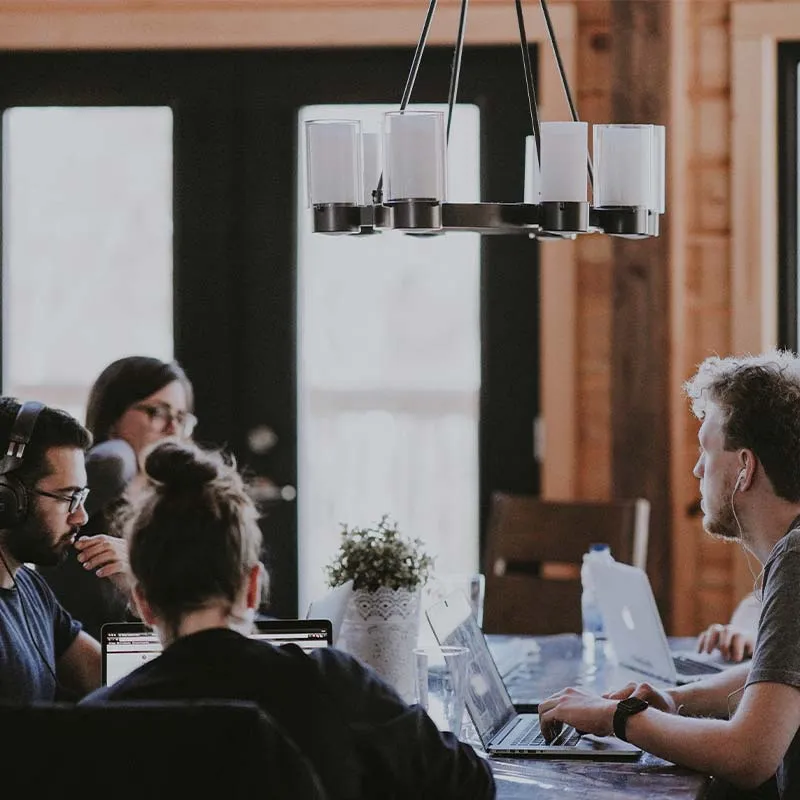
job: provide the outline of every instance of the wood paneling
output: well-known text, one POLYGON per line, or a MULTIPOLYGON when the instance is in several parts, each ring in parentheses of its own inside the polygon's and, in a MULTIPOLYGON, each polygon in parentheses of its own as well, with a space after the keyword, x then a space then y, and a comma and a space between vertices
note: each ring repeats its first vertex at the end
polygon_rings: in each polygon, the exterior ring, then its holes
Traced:
MULTIPOLYGON (((652 514, 650 526, 649 571, 653 589, 666 621, 669 608, 670 530, 669 501, 670 466, 669 413, 669 332, 668 231, 663 230, 661 237, 645 241, 615 240, 613 250, 613 309, 611 363, 611 427, 613 438, 612 473, 614 497, 645 497, 652 503, 652 514)), ((669 122, 669 73, 661 66, 670 60, 670 5, 660 0, 618 0, 612 4, 613 100, 613 120, 620 123, 649 121, 663 125, 669 122)))

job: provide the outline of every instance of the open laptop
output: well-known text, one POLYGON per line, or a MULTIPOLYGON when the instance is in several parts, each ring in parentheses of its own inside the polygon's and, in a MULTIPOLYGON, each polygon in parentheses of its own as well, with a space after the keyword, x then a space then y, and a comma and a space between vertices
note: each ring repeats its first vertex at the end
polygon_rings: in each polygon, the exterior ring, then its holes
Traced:
MULTIPOLYGON (((157 633, 143 623, 122 622, 102 625, 101 633, 102 685, 110 685, 140 666, 158 656, 163 651, 157 633)), ((267 641, 277 646, 293 642, 307 652, 332 645, 332 631, 330 620, 257 620, 250 638, 267 641)))
POLYGON ((353 580, 348 580, 343 584, 334 588, 322 597, 317 600, 311 602, 306 617, 308 619, 327 619, 331 621, 332 631, 332 644, 337 647, 339 640, 339 636, 343 621, 345 617, 348 605, 353 595, 353 580))
POLYGON ((635 746, 612 737, 598 737, 580 734, 567 725, 550 745, 546 743, 539 727, 538 714, 519 713, 515 710, 487 644, 463 592, 456 591, 428 609, 426 615, 440 645, 458 645, 467 647, 471 654, 467 688, 466 705, 484 749, 489 754, 499 756, 534 757, 572 757, 596 759, 637 759, 642 751, 635 746))
POLYGON ((735 665, 724 661, 718 653, 710 654, 671 651, 647 575, 642 569, 618 562, 597 562, 590 563, 592 583, 603 618, 606 634, 618 661, 624 667, 673 685, 689 683, 720 672, 735 665))

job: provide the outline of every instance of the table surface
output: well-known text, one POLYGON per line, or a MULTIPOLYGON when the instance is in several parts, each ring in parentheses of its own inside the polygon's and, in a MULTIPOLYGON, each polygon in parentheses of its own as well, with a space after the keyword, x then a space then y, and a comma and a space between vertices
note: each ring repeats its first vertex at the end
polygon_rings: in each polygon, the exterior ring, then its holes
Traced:
MULTIPOLYGON (((499 800, 538 800, 542 798, 582 796, 605 800, 624 798, 631 800, 696 800, 703 797, 708 783, 708 777, 645 753, 635 762, 605 762, 577 759, 534 758, 530 759, 490 758, 496 781, 499 800)), ((579 686, 599 692, 622 685, 631 679, 642 678, 609 661, 601 644, 596 650, 584 654, 581 637, 573 634, 555 636, 527 637, 486 636, 501 673, 505 676, 512 700, 525 703, 544 697, 568 685, 579 686)), ((673 640, 672 645, 689 646, 692 640, 673 640)))

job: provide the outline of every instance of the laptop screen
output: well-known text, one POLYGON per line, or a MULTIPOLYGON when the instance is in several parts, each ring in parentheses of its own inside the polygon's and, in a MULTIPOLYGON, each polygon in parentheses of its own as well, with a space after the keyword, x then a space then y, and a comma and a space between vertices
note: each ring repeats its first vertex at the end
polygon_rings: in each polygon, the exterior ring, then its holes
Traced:
POLYGON ((468 677, 466 704, 481 741, 486 745, 516 713, 513 704, 481 630, 478 625, 466 596, 462 591, 456 591, 427 610, 428 619, 439 643, 444 646, 457 645, 466 647, 471 654, 468 677))
MULTIPOLYGON (((158 656, 163 650, 157 633, 142 623, 110 623, 103 626, 101 633, 102 665, 102 685, 110 685, 140 666, 158 656)), ((249 638, 266 641, 276 646, 291 643, 296 644, 306 652, 330 646, 333 639, 330 620, 256 620, 254 629, 249 638)))

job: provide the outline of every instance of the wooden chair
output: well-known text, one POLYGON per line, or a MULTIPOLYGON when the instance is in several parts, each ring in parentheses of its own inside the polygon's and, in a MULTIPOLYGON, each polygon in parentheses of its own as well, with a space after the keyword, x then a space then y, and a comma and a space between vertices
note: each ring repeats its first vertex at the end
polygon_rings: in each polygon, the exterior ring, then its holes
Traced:
POLYGON ((549 634, 581 631, 581 591, 580 570, 583 555, 593 542, 609 543, 614 559, 645 569, 646 562, 650 505, 646 499, 632 499, 603 502, 548 502, 535 497, 514 495, 498 492, 492 496, 485 555, 486 588, 484 610, 484 632, 489 633, 514 634, 549 634))

